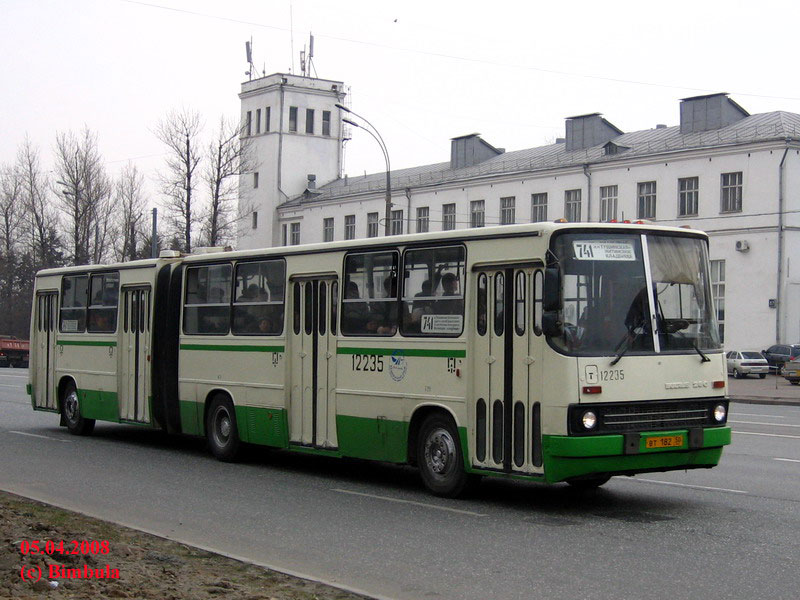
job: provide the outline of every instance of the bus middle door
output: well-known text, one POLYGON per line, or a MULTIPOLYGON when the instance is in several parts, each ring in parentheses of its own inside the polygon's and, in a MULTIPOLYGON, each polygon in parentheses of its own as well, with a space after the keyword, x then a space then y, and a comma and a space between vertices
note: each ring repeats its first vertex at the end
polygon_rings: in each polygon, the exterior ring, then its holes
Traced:
POLYGON ((36 308, 37 313, 36 318, 35 339, 31 340, 31 344, 34 349, 34 363, 30 365, 35 377, 33 390, 35 407, 53 410, 57 410, 57 392, 55 388, 56 329, 57 325, 57 304, 58 296, 56 292, 37 293, 36 308))
POLYGON ((121 421, 150 422, 150 409, 148 400, 150 365, 150 287, 122 287, 121 324, 119 328, 119 359, 118 378, 119 416, 121 421))
POLYGON ((290 366, 291 380, 289 416, 290 443, 328 449, 334 449, 338 446, 335 423, 336 312, 338 288, 338 279, 330 277, 321 277, 293 281, 292 318, 290 366))

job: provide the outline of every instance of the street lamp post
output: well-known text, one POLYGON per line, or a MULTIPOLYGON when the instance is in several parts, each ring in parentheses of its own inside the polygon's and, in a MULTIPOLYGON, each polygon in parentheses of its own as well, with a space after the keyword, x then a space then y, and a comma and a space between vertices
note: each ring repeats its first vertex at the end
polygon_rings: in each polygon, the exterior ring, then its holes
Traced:
POLYGON ((389 236, 391 232, 391 214, 392 202, 391 179, 390 161, 388 151, 384 141, 378 130, 365 118, 343 105, 336 103, 336 107, 363 120, 370 128, 365 127, 349 119, 343 118, 344 122, 361 129, 370 134, 377 142, 384 156, 386 167, 386 183, 385 206, 385 236, 389 236))

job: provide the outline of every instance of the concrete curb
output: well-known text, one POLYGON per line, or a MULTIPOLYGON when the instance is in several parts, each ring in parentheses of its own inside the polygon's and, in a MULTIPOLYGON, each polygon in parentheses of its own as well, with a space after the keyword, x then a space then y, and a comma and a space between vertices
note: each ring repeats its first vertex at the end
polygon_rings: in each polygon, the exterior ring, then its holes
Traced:
POLYGON ((753 396, 728 396, 730 402, 739 403, 747 403, 758 404, 773 405, 796 406, 800 406, 800 400, 793 399, 753 396))

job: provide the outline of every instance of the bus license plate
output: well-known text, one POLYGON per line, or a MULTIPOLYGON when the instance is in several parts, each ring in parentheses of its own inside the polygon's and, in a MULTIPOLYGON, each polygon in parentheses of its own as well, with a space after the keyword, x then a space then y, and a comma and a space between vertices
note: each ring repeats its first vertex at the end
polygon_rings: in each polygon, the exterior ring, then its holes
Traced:
POLYGON ((664 448, 681 447, 684 442, 684 435, 676 435, 674 436, 662 436, 650 437, 646 439, 646 448, 650 449, 659 448, 664 448))

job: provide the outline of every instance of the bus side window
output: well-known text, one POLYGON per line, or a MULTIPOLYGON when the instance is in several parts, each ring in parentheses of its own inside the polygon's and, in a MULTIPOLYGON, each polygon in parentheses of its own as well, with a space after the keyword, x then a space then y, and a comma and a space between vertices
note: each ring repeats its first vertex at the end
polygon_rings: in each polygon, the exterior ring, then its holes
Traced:
POLYGON ((330 327, 331 334, 335 336, 337 332, 338 302, 339 302, 338 293, 338 281, 333 281, 331 284, 331 297, 330 306, 331 310, 330 327))
POLYGON ((345 335, 378 335, 389 336, 397 333, 398 309, 398 292, 397 277, 399 257, 397 251, 374 252, 349 254, 345 259, 345 278, 344 297, 342 301, 342 313, 341 332, 345 335))
POLYGON ((62 280, 60 322, 60 331, 66 333, 71 333, 84 332, 86 325, 86 310, 88 298, 88 275, 82 275, 64 276, 62 280))
POLYGON ((230 264, 217 264, 187 268, 184 313, 184 334, 200 334, 223 335, 229 333, 231 308, 230 302, 231 292, 231 273, 232 269, 230 264))
POLYGON ((95 274, 91 276, 89 293, 90 303, 88 309, 87 330, 91 332, 104 333, 112 333, 116 331, 117 323, 119 287, 119 272, 110 272, 112 273, 95 274))
POLYGON ((455 337, 461 335, 463 329, 465 270, 465 248, 461 246, 452 246, 407 250, 404 254, 402 309, 402 334, 407 335, 424 335, 444 337, 455 337))
POLYGON ((527 277, 524 271, 517 271, 515 278, 515 296, 514 300, 515 310, 515 333, 522 336, 525 332, 525 313, 527 282, 527 277))
POLYGON ((232 332, 236 335, 279 335, 283 332, 285 263, 282 259, 269 261, 247 262, 237 264, 235 278, 235 290, 233 308, 233 325, 232 332))

